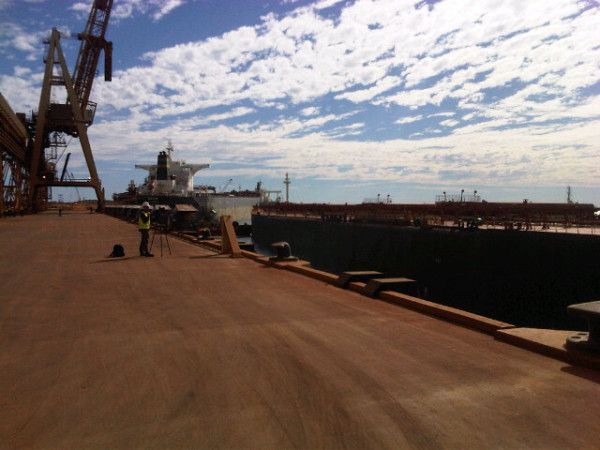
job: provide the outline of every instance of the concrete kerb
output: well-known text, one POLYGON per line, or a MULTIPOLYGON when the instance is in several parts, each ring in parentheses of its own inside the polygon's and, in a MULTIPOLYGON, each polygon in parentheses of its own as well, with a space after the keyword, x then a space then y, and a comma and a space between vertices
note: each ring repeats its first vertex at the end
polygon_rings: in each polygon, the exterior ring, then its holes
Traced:
POLYGON ((215 241, 209 240, 198 240, 194 243, 200 246, 202 246, 218 253, 219 252, 221 251, 221 247, 219 243, 215 241))
MULTIPOLYGON (((377 298, 386 301, 458 324, 493 335, 499 329, 513 328, 514 325, 464 311, 393 291, 381 291, 377 298)), ((307 261, 289 262, 274 262, 253 252, 243 251, 243 255, 249 258, 276 268, 287 270, 300 274, 334 285, 338 279, 337 275, 306 266, 307 261)), ((366 283, 357 281, 348 283, 347 289, 363 294, 366 283)))
MULTIPOLYGON (((376 298, 439 318, 492 335, 499 329, 514 328, 514 325, 464 311, 393 291, 381 291, 376 298)), ((242 255, 257 262, 280 269, 287 270, 330 284, 335 285, 338 279, 337 275, 309 267, 307 261, 283 262, 269 261, 269 259, 257 253, 243 250, 242 255)), ((362 294, 367 283, 357 281, 348 283, 347 289, 362 294)))
POLYGON ((356 282, 351 282, 347 284, 346 288, 360 294, 364 294, 364 290, 367 283, 358 281, 354 281, 356 282))
MULTIPOLYGON (((600 369, 600 364, 597 359, 584 354, 575 354, 564 349, 558 349, 535 340, 510 334, 512 330, 519 330, 512 324, 499 321, 455 308, 439 304, 405 294, 393 291, 382 291, 378 293, 377 299, 403 307, 461 326, 490 335, 496 339, 514 346, 575 365, 596 369, 600 369)), ((269 258, 252 251, 242 250, 242 256, 264 265, 279 269, 291 271, 334 286, 339 277, 331 273, 309 267, 307 261, 287 262, 269 261, 269 258)), ((346 289, 362 294, 367 283, 357 281, 348 283, 346 289)), ((206 245, 219 252, 221 246, 216 242, 197 241, 206 245)))
POLYGON ((448 321, 481 331, 487 334, 494 335, 500 329, 514 328, 514 325, 492 319, 462 310, 455 308, 446 306, 408 295, 393 291, 383 291, 378 294, 380 299, 386 301, 433 316, 441 318, 448 321))
POLYGON ((559 360, 572 365, 575 365, 597 370, 600 370, 600 353, 594 352, 586 352, 575 349, 567 349, 565 343, 568 336, 574 333, 574 331, 538 329, 528 328, 511 328, 496 331, 495 338, 500 341, 559 360))
POLYGON ((337 279, 337 276, 333 274, 302 265, 296 264, 288 264, 281 267, 282 268, 293 272, 298 273, 323 282, 333 285, 337 279))

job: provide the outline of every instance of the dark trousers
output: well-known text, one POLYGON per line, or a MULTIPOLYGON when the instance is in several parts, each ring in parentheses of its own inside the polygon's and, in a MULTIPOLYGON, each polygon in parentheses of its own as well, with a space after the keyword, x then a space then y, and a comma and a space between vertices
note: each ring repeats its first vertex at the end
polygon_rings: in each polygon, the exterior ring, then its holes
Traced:
POLYGON ((148 247, 149 237, 149 230, 145 229, 140 229, 141 239, 139 250, 140 251, 140 255, 145 255, 149 253, 148 247))

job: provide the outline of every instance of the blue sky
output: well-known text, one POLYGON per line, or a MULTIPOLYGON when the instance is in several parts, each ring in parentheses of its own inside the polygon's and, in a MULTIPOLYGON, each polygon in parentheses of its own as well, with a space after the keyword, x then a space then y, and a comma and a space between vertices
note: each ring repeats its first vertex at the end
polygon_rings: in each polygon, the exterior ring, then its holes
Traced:
MULTIPOLYGON (((285 172, 292 178, 291 199, 296 201, 355 202, 389 193, 395 202, 432 202, 436 193, 478 190, 486 200, 565 201, 567 185, 572 185, 575 201, 600 203, 600 7, 596 1, 546 0, 440 0, 342 0, 300 1, 286 0, 116 0, 106 37, 114 43, 113 82, 105 83, 100 75, 90 98, 100 105, 90 136, 100 175, 108 193, 124 190, 130 178, 141 182, 145 172, 133 169, 134 163, 149 163, 171 138, 178 159, 211 164, 211 169, 199 172, 196 182, 219 186, 232 177, 235 186, 252 187, 260 179, 269 189, 282 189, 285 172)), ((84 29, 90 1, 26 0, 0 0, 0 90, 16 111, 36 110, 42 75, 43 38, 53 25, 62 30, 70 68, 74 64, 79 42, 67 37, 84 29)), ((87 175, 77 142, 71 142, 74 175, 87 175)))

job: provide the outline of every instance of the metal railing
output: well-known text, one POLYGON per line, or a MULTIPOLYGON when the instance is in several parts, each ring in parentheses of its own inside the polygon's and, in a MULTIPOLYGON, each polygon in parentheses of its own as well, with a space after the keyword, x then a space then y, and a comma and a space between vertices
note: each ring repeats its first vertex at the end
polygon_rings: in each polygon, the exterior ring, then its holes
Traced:
POLYGON ((436 195, 435 200, 436 203, 451 203, 472 202, 481 202, 481 196, 474 194, 466 195, 468 194, 443 194, 441 195, 436 195))

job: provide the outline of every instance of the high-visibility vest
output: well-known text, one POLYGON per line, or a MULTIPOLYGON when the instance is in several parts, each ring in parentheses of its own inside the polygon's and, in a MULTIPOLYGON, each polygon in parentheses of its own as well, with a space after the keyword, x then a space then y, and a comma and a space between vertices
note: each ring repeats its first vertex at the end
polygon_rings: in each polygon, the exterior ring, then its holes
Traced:
POLYGON ((138 221, 138 228, 141 230, 149 230, 150 228, 150 213, 148 212, 143 212, 143 210, 140 214, 138 221))

